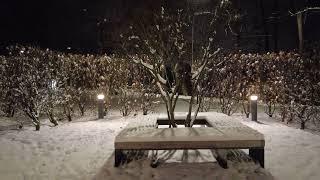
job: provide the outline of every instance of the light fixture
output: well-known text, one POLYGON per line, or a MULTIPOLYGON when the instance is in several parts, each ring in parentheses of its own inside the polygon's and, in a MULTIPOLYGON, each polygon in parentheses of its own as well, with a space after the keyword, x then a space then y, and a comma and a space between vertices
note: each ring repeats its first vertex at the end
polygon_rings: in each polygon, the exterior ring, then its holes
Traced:
POLYGON ((250 100, 251 107, 250 112, 251 110, 251 115, 252 121, 257 121, 257 109, 258 111, 257 107, 257 103, 258 97, 257 95, 251 95, 250 98, 251 102, 250 100))
POLYGON ((100 94, 97 96, 98 100, 103 100, 105 98, 104 94, 100 94))
POLYGON ((104 117, 105 109, 104 102, 104 98, 105 98, 104 94, 99 94, 97 95, 98 103, 98 119, 103 119, 104 117))
POLYGON ((250 98, 250 100, 254 101, 258 100, 258 96, 256 95, 251 95, 250 98))

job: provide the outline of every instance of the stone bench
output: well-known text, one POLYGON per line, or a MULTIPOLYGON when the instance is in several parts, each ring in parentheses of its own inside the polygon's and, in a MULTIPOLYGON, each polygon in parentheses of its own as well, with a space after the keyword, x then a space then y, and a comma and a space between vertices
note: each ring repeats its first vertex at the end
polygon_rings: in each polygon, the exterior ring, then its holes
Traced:
MULTIPOLYGON (((229 117, 221 117, 214 118, 210 115, 206 116, 200 115, 195 122, 197 124, 202 124, 208 127, 186 128, 154 128, 155 126, 144 127, 139 130, 131 131, 125 130, 118 135, 115 139, 115 167, 119 166, 125 159, 124 150, 160 150, 183 149, 249 149, 249 155, 255 160, 259 162, 262 167, 264 167, 264 149, 265 143, 263 135, 257 131, 237 121, 233 122, 229 117)), ((168 123, 166 119, 161 116, 154 120, 155 124, 163 125, 168 123)), ((176 117, 178 124, 182 122, 185 117, 182 115, 176 117)))

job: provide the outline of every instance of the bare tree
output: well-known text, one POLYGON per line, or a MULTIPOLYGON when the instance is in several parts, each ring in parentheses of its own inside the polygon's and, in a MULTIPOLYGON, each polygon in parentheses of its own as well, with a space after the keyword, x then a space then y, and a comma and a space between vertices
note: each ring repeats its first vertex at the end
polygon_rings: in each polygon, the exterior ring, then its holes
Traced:
POLYGON ((124 45, 123 46, 127 57, 137 64, 146 69, 154 79, 158 90, 166 106, 168 118, 170 123, 170 127, 177 127, 174 114, 178 98, 182 91, 182 86, 186 83, 183 81, 188 81, 190 85, 190 89, 188 93, 191 97, 189 101, 188 113, 184 125, 188 127, 192 126, 200 107, 200 101, 196 102, 195 98, 203 89, 200 84, 207 65, 211 60, 216 66, 222 63, 213 58, 219 53, 220 49, 215 47, 213 43, 215 37, 217 25, 217 21, 223 19, 221 15, 225 7, 222 2, 211 12, 205 12, 209 19, 208 23, 206 23, 208 31, 205 40, 198 42, 202 44, 195 47, 197 53, 194 54, 193 62, 191 59, 192 49, 191 45, 190 32, 192 24, 192 17, 194 14, 187 10, 167 10, 162 7, 159 13, 155 13, 149 18, 145 16, 139 23, 134 26, 130 26, 129 33, 122 36, 124 45), (194 105, 195 105, 194 115, 192 116, 194 105))

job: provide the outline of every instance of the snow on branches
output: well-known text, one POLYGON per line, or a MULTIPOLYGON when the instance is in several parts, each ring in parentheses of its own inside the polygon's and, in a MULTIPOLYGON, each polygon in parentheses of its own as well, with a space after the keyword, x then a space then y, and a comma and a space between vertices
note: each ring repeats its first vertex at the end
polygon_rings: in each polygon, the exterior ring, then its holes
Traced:
POLYGON ((202 28, 207 30, 207 32, 202 32, 203 36, 196 45, 193 45, 193 37, 190 33, 194 25, 194 16, 199 15, 186 9, 175 10, 167 9, 162 7, 159 12, 155 12, 150 16, 142 16, 140 21, 128 28, 128 32, 121 34, 124 52, 127 58, 131 59, 131 61, 139 65, 149 72, 154 79, 159 92, 166 106, 170 126, 176 127, 177 126, 174 120, 174 113, 176 104, 180 94, 191 95, 190 104, 185 125, 191 127, 201 104, 195 102, 194 98, 201 94, 200 82, 209 62, 220 63, 215 60, 216 55, 219 53, 220 49, 215 47, 214 42, 218 21, 221 23, 223 9, 224 5, 216 7, 212 12, 206 14, 205 21, 202 28), (195 116, 191 118, 192 107, 196 103, 197 105, 195 116))
POLYGON ((46 103, 50 98, 50 85, 55 69, 52 68, 52 58, 51 53, 48 49, 43 51, 37 48, 29 47, 27 48, 19 46, 12 46, 8 48, 10 56, 6 58, 7 63, 6 63, 4 71, 5 73, 5 81, 7 90, 11 93, 15 100, 14 101, 26 114, 32 121, 36 128, 36 130, 40 130, 40 123, 39 118, 40 112, 46 108, 46 103))
POLYGON ((319 101, 320 87, 318 81, 320 75, 318 59, 306 57, 293 52, 282 52, 278 53, 254 54, 228 53, 224 55, 222 53, 219 57, 222 63, 219 67, 215 68, 209 63, 208 68, 212 69, 209 74, 205 74, 207 78, 206 82, 207 86, 206 95, 208 97, 218 98, 222 112, 230 115, 237 110, 238 104, 241 103, 244 113, 248 115, 248 99, 251 94, 258 94, 260 99, 265 105, 265 112, 271 117, 275 111, 276 104, 280 105, 281 116, 288 121, 295 119, 301 123, 301 128, 305 128, 305 122, 310 121, 315 114, 314 108, 320 105, 319 101), (313 115, 308 114, 313 112, 313 115))
POLYGON ((40 122, 39 118, 40 114, 45 114, 54 125, 58 125, 55 111, 62 108, 65 116, 70 122, 75 111, 75 107, 78 107, 80 114, 83 115, 87 107, 95 103, 97 93, 105 93, 107 103, 110 103, 109 96, 116 93, 119 87, 127 86, 128 82, 130 81, 132 69, 126 60, 111 56, 99 55, 99 56, 75 54, 69 54, 32 47, 12 46, 8 48, 8 56, 0 56, 0 66, 1 70, 0 75, 0 103, 1 110, 8 116, 12 116, 16 110, 21 110, 31 119, 37 130, 40 130, 40 122))

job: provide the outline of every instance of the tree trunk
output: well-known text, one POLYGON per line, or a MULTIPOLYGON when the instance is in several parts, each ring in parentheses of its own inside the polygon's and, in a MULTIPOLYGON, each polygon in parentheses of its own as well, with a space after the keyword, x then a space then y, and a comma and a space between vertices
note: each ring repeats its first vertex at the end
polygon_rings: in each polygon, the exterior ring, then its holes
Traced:
POLYGON ((40 129, 39 113, 39 111, 35 111, 31 108, 29 107, 24 110, 24 111, 28 117, 32 120, 32 122, 36 128, 36 131, 39 131, 40 129))
POLYGON ((85 105, 83 103, 79 102, 79 108, 81 117, 82 116, 84 116, 85 110, 85 105))
POLYGON ((47 117, 48 115, 49 121, 53 124, 55 125, 53 126, 57 126, 58 124, 57 120, 54 118, 53 112, 47 112, 47 117))
POLYGON ((40 129, 40 124, 36 124, 38 125, 35 125, 36 129, 36 131, 39 131, 40 129))
POLYGON ((286 123, 289 124, 292 120, 293 122, 294 115, 293 111, 294 111, 290 105, 289 107, 289 111, 288 114, 289 112, 289 117, 286 123))
POLYGON ((246 118, 249 118, 250 114, 248 113, 246 113, 246 118))
POLYGON ((301 122, 300 126, 301 125, 300 129, 304 130, 305 128, 305 121, 301 121, 301 122))
POLYGON ((64 106, 64 112, 69 122, 72 121, 72 109, 69 104, 68 104, 64 106))
POLYGON ((15 112, 14 106, 13 103, 10 103, 3 106, 3 112, 4 112, 6 117, 13 117, 15 112))
POLYGON ((245 104, 243 100, 242 103, 243 110, 246 116, 246 118, 249 118, 250 112, 250 104, 248 103, 245 104))
POLYGON ((268 111, 269 117, 272 117, 273 116, 272 109, 272 104, 270 103, 268 107, 268 111))
POLYGON ((176 128, 177 126, 175 122, 174 111, 173 106, 172 108, 172 103, 170 102, 166 102, 167 113, 169 122, 169 127, 170 129, 172 125, 173 128, 176 128))
POLYGON ((34 126, 35 124, 36 130, 37 131, 41 130, 40 129, 40 123, 38 115, 33 116, 35 115, 31 116, 34 117, 32 119, 34 126))
POLYGON ((194 99, 194 97, 192 93, 191 98, 189 104, 187 117, 186 118, 185 123, 185 127, 191 127, 191 117, 192 107, 194 99))
POLYGON ((170 112, 170 125, 174 128, 178 127, 177 126, 175 122, 174 112, 170 112))
POLYGON ((72 120, 72 118, 70 114, 69 115, 68 113, 67 118, 70 123, 72 120))
POLYGON ((281 111, 281 122, 284 122, 286 118, 287 111, 284 106, 283 109, 281 111))
POLYGON ((143 115, 147 115, 148 114, 148 110, 145 108, 143 108, 143 115))
POLYGON ((267 105, 267 109, 265 109, 265 113, 270 117, 274 116, 273 115, 273 111, 274 112, 272 109, 273 104, 271 103, 273 102, 267 102, 266 105, 267 105))
POLYGON ((40 123, 39 119, 37 115, 31 115, 32 117, 32 121, 35 126, 37 132, 38 131, 40 130, 40 123))
POLYGON ((11 117, 12 118, 14 116, 15 112, 14 108, 10 108, 8 112, 6 113, 6 117, 11 117))

